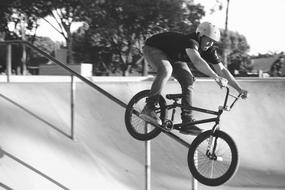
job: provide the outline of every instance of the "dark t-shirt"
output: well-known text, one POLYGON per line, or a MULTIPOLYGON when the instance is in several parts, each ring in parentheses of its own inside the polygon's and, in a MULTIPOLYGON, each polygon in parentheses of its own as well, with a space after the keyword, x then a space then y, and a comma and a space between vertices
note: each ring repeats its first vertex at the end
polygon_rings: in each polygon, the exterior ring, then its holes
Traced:
POLYGON ((196 34, 197 33, 194 33, 187 35, 182 34, 173 32, 167 32, 163 33, 157 34, 147 39, 145 43, 146 45, 157 48, 163 51, 173 62, 178 61, 183 61, 187 62, 190 61, 185 50, 188 48, 192 49, 196 49, 200 54, 203 59, 207 62, 213 64, 217 64, 222 61, 221 60, 217 53, 217 51, 215 47, 214 46, 210 47, 207 51, 202 51, 199 47, 198 38, 196 34))

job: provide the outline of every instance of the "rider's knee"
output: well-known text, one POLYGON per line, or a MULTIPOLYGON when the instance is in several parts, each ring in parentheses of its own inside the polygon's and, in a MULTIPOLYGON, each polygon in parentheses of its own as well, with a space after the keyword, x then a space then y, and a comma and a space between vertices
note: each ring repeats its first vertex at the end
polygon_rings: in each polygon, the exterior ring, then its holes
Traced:
POLYGON ((196 77, 194 77, 190 75, 186 77, 185 77, 183 81, 182 79, 180 83, 182 88, 189 89, 190 87, 190 90, 193 86, 196 79, 194 78, 196 77))
POLYGON ((158 71, 158 75, 159 75, 164 78, 170 78, 171 74, 172 76, 173 67, 172 69, 171 65, 167 66, 165 66, 159 69, 158 71))
POLYGON ((188 76, 190 77, 189 82, 190 85, 193 86, 196 80, 197 79, 193 76, 188 76))

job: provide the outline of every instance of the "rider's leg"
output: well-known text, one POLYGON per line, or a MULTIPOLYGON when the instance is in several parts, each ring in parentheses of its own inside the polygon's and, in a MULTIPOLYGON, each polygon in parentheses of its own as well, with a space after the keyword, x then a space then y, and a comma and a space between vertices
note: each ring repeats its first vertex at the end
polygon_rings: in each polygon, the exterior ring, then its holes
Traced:
POLYGON ((172 72, 172 67, 168 58, 163 51, 159 50, 159 49, 148 46, 144 46, 143 51, 144 57, 147 62, 152 65, 157 72, 157 75, 154 80, 151 87, 149 97, 148 95, 147 102, 146 107, 145 107, 143 112, 147 115, 153 117, 151 118, 156 118, 156 122, 159 119, 156 115, 154 111, 153 111, 163 88, 164 87, 171 76, 172 72))
MULTIPOLYGON (((180 84, 182 91, 182 103, 183 107, 187 107, 192 106, 192 93, 194 80, 195 80, 186 62, 177 62, 173 64, 173 76, 177 79, 180 84)), ((193 111, 182 108, 181 117, 182 120, 189 120, 189 118, 192 119, 192 112, 193 111)))
MULTIPOLYGON (((193 84, 195 80, 195 79, 190 70, 186 62, 177 62, 173 64, 173 76, 177 79, 181 86, 182 92, 182 103, 183 107, 181 111, 181 118, 183 123, 186 123, 194 120, 193 119, 192 111, 184 108, 192 106, 192 96, 193 84)), ((201 129, 193 125, 192 126, 188 126, 184 128, 185 131, 190 130, 191 133, 201 133, 201 129)))

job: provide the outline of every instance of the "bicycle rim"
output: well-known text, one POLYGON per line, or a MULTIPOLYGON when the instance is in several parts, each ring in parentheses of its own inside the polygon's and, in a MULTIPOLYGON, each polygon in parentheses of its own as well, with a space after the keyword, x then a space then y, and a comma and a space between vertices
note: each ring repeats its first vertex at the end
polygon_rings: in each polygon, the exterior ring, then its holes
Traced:
POLYGON ((221 131, 217 131, 212 136, 211 131, 206 131, 200 135, 195 139, 191 145, 188 155, 188 162, 189 168, 194 177, 200 182, 206 185, 213 186, 221 185, 227 181, 233 176, 236 171, 238 163, 238 152, 235 144, 231 137, 225 133, 221 131))
MULTIPOLYGON (((129 103, 126 110, 125 117, 125 123, 128 131, 135 139, 146 141, 144 140, 149 140, 157 136, 161 131, 161 130, 146 122, 141 118, 138 116, 141 112, 143 109, 146 103, 146 98, 150 91, 146 90, 140 92, 133 97, 129 103)), ((165 100, 161 97, 160 103, 157 105, 157 109, 156 111, 158 115, 162 118, 165 118, 165 111, 161 111, 160 107, 162 106, 162 101, 164 101, 165 100)))

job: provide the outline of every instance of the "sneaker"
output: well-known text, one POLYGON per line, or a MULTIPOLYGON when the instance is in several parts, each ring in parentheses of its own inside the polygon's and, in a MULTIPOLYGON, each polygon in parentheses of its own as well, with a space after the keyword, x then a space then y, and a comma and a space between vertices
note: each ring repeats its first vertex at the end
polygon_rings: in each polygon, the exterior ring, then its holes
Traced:
MULTIPOLYGON (((198 135, 200 134, 204 131, 198 127, 194 125, 186 125, 182 127, 181 126, 180 133, 184 134, 197 135, 198 135)), ((181 123, 185 123, 190 121, 184 121, 181 123)), ((192 121, 193 121, 193 119, 189 120, 192 121)))
POLYGON ((142 111, 139 117, 140 117, 146 121, 147 122, 149 122, 155 124, 162 125, 162 122, 154 110, 155 109, 151 109, 150 107, 146 105, 142 111))

